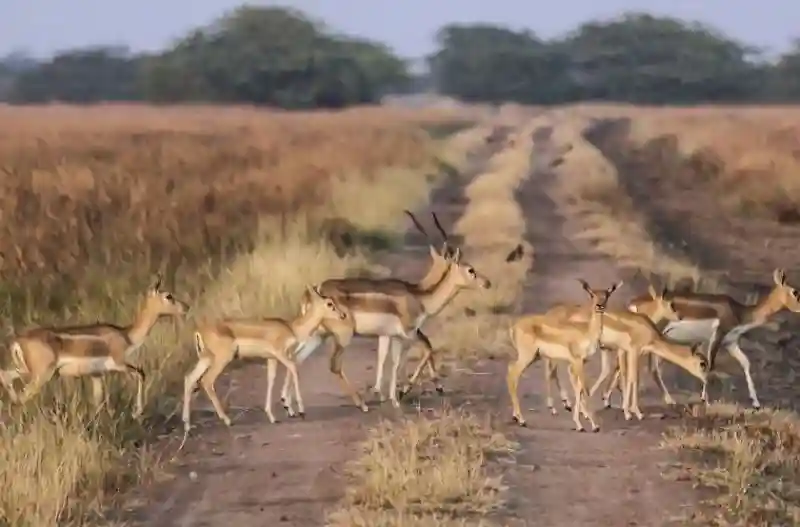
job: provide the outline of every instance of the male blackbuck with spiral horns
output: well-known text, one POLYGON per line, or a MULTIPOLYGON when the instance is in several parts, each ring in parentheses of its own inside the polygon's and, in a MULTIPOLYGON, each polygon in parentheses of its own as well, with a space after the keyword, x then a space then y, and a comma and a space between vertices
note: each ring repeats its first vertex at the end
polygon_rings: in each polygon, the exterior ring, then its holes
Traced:
MULTIPOLYGON (((438 249, 430 236, 410 210, 403 211, 410 219, 419 232, 424 236, 427 243, 431 260, 430 267, 424 277, 417 284, 410 284, 420 291, 429 290, 444 278, 455 253, 448 236, 435 213, 431 213, 433 221, 442 238, 441 248, 438 249)), ((318 332, 298 356, 296 361, 301 364, 322 342, 326 336, 332 335, 334 339, 349 341, 353 332, 352 321, 342 322, 324 321, 318 332)), ((319 286, 323 295, 341 297, 347 296, 350 292, 363 292, 365 285, 364 279, 358 278, 327 279, 319 286)), ((384 369, 390 346, 391 337, 377 334, 378 340, 376 378, 373 389, 379 400, 385 400, 382 391, 384 369)), ((431 378, 435 384, 438 392, 443 394, 443 388, 437 378, 434 358, 426 363, 431 378)), ((284 384, 282 397, 285 403, 289 388, 287 379, 284 384)), ((374 279, 368 283, 391 283, 394 279, 374 279)), ((304 310, 310 300, 306 294, 301 301, 304 310)), ((335 365, 331 363, 332 372, 335 365)))
MULTIPOLYGON (((740 365, 744 372, 752 407, 759 408, 760 404, 751 372, 750 362, 738 343, 742 335, 755 328, 766 324, 772 316, 785 309, 796 313, 800 312, 800 292, 787 283, 785 270, 776 268, 773 273, 773 287, 769 294, 753 305, 742 304, 728 295, 685 292, 670 292, 666 296, 672 303, 681 320, 668 323, 663 333, 668 338, 685 344, 708 343, 707 352, 709 371, 714 372, 716 357, 720 348, 726 349, 740 365)), ((639 311, 641 303, 648 301, 643 296, 632 300, 627 307, 634 312, 639 311)), ((703 383, 702 400, 707 401, 707 384, 703 383)))
POLYGON ((200 382, 220 419, 228 426, 232 423, 217 397, 214 384, 217 378, 234 359, 261 359, 267 361, 267 389, 264 410, 272 424, 277 421, 272 411, 272 396, 278 361, 287 369, 287 376, 293 379, 299 415, 305 415, 293 350, 305 342, 323 321, 335 320, 340 321, 347 319, 347 313, 331 298, 324 296, 317 287, 308 287, 307 292, 311 300, 309 307, 292 321, 275 318, 248 320, 227 319, 207 324, 199 324, 195 336, 195 340, 198 362, 185 378, 183 408, 184 440, 190 429, 190 402, 195 386, 200 382))
MULTIPOLYGON (((429 318, 437 315, 462 289, 489 289, 492 283, 468 263, 461 261, 461 249, 457 249, 449 260, 446 274, 436 283, 427 289, 399 279, 373 279, 363 278, 347 279, 347 287, 338 287, 328 290, 336 300, 353 318, 345 324, 325 322, 321 331, 334 333, 335 349, 330 360, 330 370, 338 376, 346 391, 357 406, 365 413, 368 409, 341 369, 341 357, 352 336, 381 336, 391 339, 390 344, 393 365, 390 383, 390 400, 395 407, 399 407, 397 384, 397 375, 404 357, 403 348, 406 344, 421 343, 424 347, 425 353, 416 370, 400 393, 400 397, 410 389, 417 379, 423 368, 433 360, 433 349, 428 338, 420 329, 429 318)), ((300 362, 312 354, 321 344, 324 333, 320 333, 297 351, 297 361, 300 362)), ((284 381, 284 401, 290 405, 291 395, 289 391, 290 378, 284 381)))
MULTIPOLYGON (((533 362, 543 357, 553 360, 566 362, 569 366, 569 373, 575 399, 573 410, 573 420, 576 430, 585 431, 579 417, 581 413, 589 420, 592 430, 596 432, 599 428, 587 403, 588 396, 584 368, 585 363, 598 349, 599 341, 604 330, 604 314, 610 296, 622 285, 621 281, 604 290, 593 290, 586 281, 578 279, 591 302, 587 308, 588 324, 572 321, 560 314, 554 315, 549 313, 523 316, 516 321, 510 329, 511 342, 517 353, 517 359, 509 364, 507 378, 508 389, 513 409, 513 418, 521 427, 526 425, 520 406, 518 395, 518 385, 521 375, 533 362)), ((552 401, 548 394, 548 405, 552 408, 552 401)))
POLYGON ((137 394, 133 415, 137 417, 143 413, 143 389, 145 374, 141 369, 131 363, 131 355, 140 348, 157 321, 164 316, 182 316, 188 311, 188 305, 176 299, 172 293, 162 290, 160 276, 147 291, 134 322, 128 326, 119 326, 107 323, 99 323, 81 326, 35 328, 19 333, 13 340, 10 349, 14 369, 0 372, 0 380, 9 392, 12 400, 24 403, 37 394, 47 382, 57 374, 61 376, 91 376, 95 403, 99 404, 102 400, 102 385, 100 376, 110 372, 124 372, 137 378, 137 394), (12 383, 19 378, 27 382, 22 395, 18 397, 12 383))

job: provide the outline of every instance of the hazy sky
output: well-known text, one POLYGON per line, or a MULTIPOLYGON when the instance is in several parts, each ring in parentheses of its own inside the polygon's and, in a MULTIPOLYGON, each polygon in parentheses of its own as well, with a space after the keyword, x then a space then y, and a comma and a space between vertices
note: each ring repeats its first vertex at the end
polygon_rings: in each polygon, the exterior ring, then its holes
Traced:
MULTIPOLYGON (((433 32, 447 22, 483 22, 530 28, 543 38, 558 35, 591 18, 612 16, 626 10, 645 10, 657 14, 667 14, 710 23, 732 36, 774 51, 784 50, 791 38, 800 35, 800 5, 783 0, 530 0, 297 0, 291 1, 253 1, 254 5, 291 5, 323 20, 335 29, 384 41, 405 57, 420 57, 431 50, 433 32)), ((37 56, 46 56, 60 49, 101 43, 130 45, 134 50, 152 50, 162 47, 191 28, 207 23, 224 12, 242 3, 234 0, 31 0, 27 1, 0 0, 0 55, 19 49, 27 50, 37 56)))

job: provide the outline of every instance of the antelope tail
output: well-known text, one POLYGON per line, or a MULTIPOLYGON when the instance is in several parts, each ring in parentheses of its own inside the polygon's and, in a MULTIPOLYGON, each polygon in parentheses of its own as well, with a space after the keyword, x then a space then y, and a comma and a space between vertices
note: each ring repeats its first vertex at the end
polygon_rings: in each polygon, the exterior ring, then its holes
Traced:
POLYGON ((12 343, 10 349, 12 361, 14 366, 18 373, 22 374, 26 374, 30 373, 30 372, 25 361, 23 351, 21 345, 16 341, 12 343))
POLYGON ((195 345, 195 349, 198 356, 199 357, 203 355, 205 351, 205 346, 203 341, 202 336, 199 332, 194 332, 195 345))

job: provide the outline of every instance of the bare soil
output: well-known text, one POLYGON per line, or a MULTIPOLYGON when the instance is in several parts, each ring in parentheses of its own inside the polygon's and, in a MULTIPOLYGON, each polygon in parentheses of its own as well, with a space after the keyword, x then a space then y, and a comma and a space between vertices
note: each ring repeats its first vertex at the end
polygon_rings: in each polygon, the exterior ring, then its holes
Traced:
MULTIPOLYGON (((221 424, 200 395, 195 402, 198 427, 173 466, 174 478, 145 490, 131 513, 134 520, 148 526, 324 526, 324 512, 342 496, 344 483, 341 472, 344 463, 355 456, 358 441, 380 417, 397 415, 388 403, 363 414, 351 405, 328 368, 327 353, 322 352, 308 360, 301 372, 307 409, 306 421, 288 420, 270 426, 260 406, 265 394, 265 368, 252 364, 220 379, 219 393, 229 393, 228 404, 245 408, 229 430, 221 424)), ((537 363, 524 375, 520 388, 529 428, 520 428, 510 423, 510 405, 505 385, 506 362, 486 360, 475 365, 473 374, 454 374, 446 380, 447 398, 454 406, 462 405, 497 416, 500 429, 522 445, 516 463, 502 467, 510 490, 502 524, 513 526, 658 526, 684 524, 688 508, 696 506, 696 496, 688 483, 667 481, 661 474, 671 459, 657 447, 660 434, 668 424, 676 424, 675 413, 662 420, 655 415, 642 422, 625 423, 618 408, 597 412, 603 429, 597 434, 574 432, 566 412, 552 417, 544 406, 542 365, 537 363)), ((525 311, 544 310, 556 302, 584 302, 576 277, 604 287, 620 276, 614 264, 572 241, 572 225, 560 216, 548 193, 552 175, 547 170, 551 149, 544 132, 537 142, 536 159, 541 160, 518 196, 527 216, 528 235, 536 250, 536 262, 524 292, 525 311)), ((376 341, 368 341, 349 348, 343 361, 349 377, 364 389, 373 382, 376 341)), ((431 208, 439 212, 444 226, 449 229, 464 207, 459 181, 454 179, 433 195, 431 208)), ((387 259, 402 277, 416 278, 423 274, 426 252, 415 250, 387 259)), ((652 410, 660 401, 646 381, 643 411, 652 410)), ((422 406, 439 405, 437 397, 421 399, 422 406)), ((627 299, 621 291, 616 303, 627 299)))

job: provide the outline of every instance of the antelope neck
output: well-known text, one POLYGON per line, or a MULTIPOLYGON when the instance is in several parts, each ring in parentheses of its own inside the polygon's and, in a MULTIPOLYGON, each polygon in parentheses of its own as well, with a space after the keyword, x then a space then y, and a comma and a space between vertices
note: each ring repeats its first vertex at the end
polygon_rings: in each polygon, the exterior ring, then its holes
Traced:
POLYGON ((430 316, 435 316, 454 298, 460 289, 459 285, 456 282, 457 277, 453 271, 455 264, 450 264, 444 275, 439 282, 429 289, 420 292, 419 299, 426 313, 430 316))
POLYGON ((451 263, 442 263, 438 260, 435 260, 432 264, 426 275, 418 282, 417 287, 420 291, 429 291, 437 286, 446 276, 447 276, 451 263))
POLYGON ((767 319, 778 312, 784 307, 779 297, 781 293, 780 288, 776 287, 766 296, 755 304, 751 306, 746 306, 742 318, 741 322, 746 324, 761 323, 766 322, 767 319))
POLYGON ((137 315, 132 325, 128 327, 126 332, 128 338, 132 344, 137 345, 142 343, 158 320, 159 314, 153 311, 145 304, 137 315))
POLYGON ((305 312, 298 315, 295 319, 290 322, 290 326, 295 336, 298 340, 303 340, 307 339, 320 323, 323 318, 319 310, 312 304, 305 312))
POLYGON ((588 326, 588 335, 591 340, 599 341, 602 336, 603 324, 605 316, 603 312, 592 309, 590 315, 588 326))

